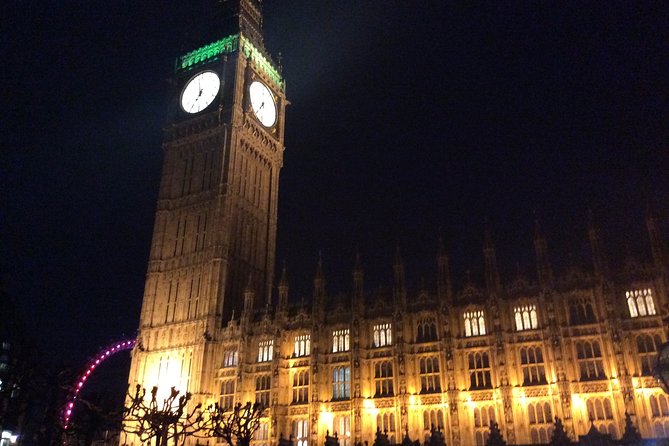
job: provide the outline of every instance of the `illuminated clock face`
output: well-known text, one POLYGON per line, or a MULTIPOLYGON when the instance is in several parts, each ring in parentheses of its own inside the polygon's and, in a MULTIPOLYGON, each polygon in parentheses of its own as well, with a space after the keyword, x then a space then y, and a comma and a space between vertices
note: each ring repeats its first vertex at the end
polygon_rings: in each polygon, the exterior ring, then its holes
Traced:
POLYGON ((183 90, 181 96, 181 106, 184 111, 188 113, 197 113, 203 110, 213 102, 220 89, 220 80, 218 75, 212 71, 204 71, 199 73, 189 80, 183 90))
POLYGON ((264 127, 270 127, 275 124, 277 117, 276 105, 271 91, 262 83, 258 81, 253 81, 249 88, 249 92, 251 107, 255 115, 264 127))

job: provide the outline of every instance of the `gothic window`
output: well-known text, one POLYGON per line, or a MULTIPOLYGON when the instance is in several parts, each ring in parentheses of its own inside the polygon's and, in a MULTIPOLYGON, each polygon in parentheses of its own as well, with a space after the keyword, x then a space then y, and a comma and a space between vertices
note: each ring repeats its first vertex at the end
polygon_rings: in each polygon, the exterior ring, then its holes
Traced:
POLYGON ((292 429, 293 435, 295 439, 295 446, 308 446, 309 429, 308 428, 308 419, 298 419, 292 421, 292 429))
POLYGON ((651 408, 652 417, 655 418, 665 417, 669 417, 669 402, 667 396, 663 394, 659 394, 657 395, 651 395, 649 399, 651 408))
POLYGON ((664 394, 659 394, 657 395, 651 395, 649 399, 651 410, 652 424, 656 437, 664 438, 669 436, 669 402, 667 396, 664 394))
POLYGON ((529 385, 546 384, 546 380, 543 356, 541 347, 537 346, 538 347, 522 347, 520 350, 520 361, 523 374, 523 385, 529 385))
POLYGON ((338 415, 334 417, 334 422, 333 429, 339 440, 339 446, 350 446, 350 437, 351 433, 350 422, 350 415, 338 415))
POLYGON ((345 352, 349 351, 350 347, 350 338, 349 329, 342 329, 340 330, 336 330, 332 332, 332 352, 335 353, 341 352, 345 352))
POLYGON ((264 375, 256 377, 255 396, 255 402, 260 404, 264 407, 269 407, 270 401, 270 397, 271 379, 270 375, 264 375))
POLYGON ((237 366, 238 362, 238 352, 235 350, 229 350, 224 353, 224 356, 223 367, 232 367, 237 366))
POLYGON ((390 323, 380 324, 374 325, 373 330, 373 335, 374 347, 381 347, 385 346, 392 345, 392 327, 390 323))
POLYGON ((377 362, 374 369, 375 397, 391 396, 394 394, 393 381, 393 369, 391 361, 384 361, 382 362, 377 362))
POLYGON ((658 351, 662 343, 659 335, 655 335, 652 337, 649 335, 641 335, 636 338, 638 355, 641 367, 641 375, 652 376, 656 361, 658 351))
POLYGON ((586 405, 589 419, 592 421, 599 431, 605 434, 610 434, 614 439, 616 436, 616 429, 614 423, 614 419, 611 401, 609 398, 591 398, 587 400, 586 405))
POLYGON ((481 389, 492 388, 490 365, 489 357, 487 352, 473 352, 468 354, 468 365, 470 376, 470 389, 474 390, 481 389))
POLYGON ((482 310, 473 311, 465 312, 463 315, 465 330, 465 337, 484 335, 487 333, 486 330, 484 315, 482 310))
POLYGON ((602 355, 599 343, 596 341, 580 341, 576 343, 577 358, 580 374, 580 381, 591 380, 606 379, 604 371, 602 355))
POLYGON ((234 379, 223 381, 221 385, 220 406, 224 411, 231 410, 234 406, 235 380, 234 379))
POLYGON ((395 432, 395 421, 393 413, 386 412, 377 414, 377 430, 380 430, 382 432, 387 432, 391 444, 394 444, 394 439, 391 434, 395 432))
POLYGON ((442 410, 425 410, 423 414, 424 430, 428 431, 432 429, 444 429, 444 418, 442 410))
POLYGON ((298 371, 293 374, 293 389, 292 404, 302 404, 308 402, 309 384, 309 370, 304 370, 302 371, 298 371))
POLYGON ((428 393, 441 392, 439 366, 439 359, 436 357, 424 357, 419 359, 419 368, 421 387, 421 393, 428 393))
POLYGON ((533 404, 531 403, 527 406, 528 410, 528 417, 530 428, 530 436, 532 444, 545 444, 549 443, 552 433, 552 425, 553 421, 551 407, 548 402, 538 402, 533 404))
POLYGON ((596 323, 597 322, 592 303, 588 298, 574 298, 569 301, 569 317, 570 325, 576 325, 596 323))
POLYGON ((538 319, 537 314, 536 305, 532 304, 530 305, 518 306, 514 308, 514 317, 515 321, 516 331, 520 331, 534 329, 538 328, 538 319))
POLYGON ((434 318, 426 318, 418 320, 417 325, 417 331, 416 342, 428 342, 437 341, 437 331, 436 324, 434 318))
POLYGON ((259 342, 258 347, 258 362, 268 362, 272 361, 273 357, 273 340, 264 340, 259 342))
POLYGON ((254 435, 254 441, 255 439, 254 445, 259 446, 269 446, 269 424, 266 422, 260 422, 257 430, 254 435))
POLYGON ((633 318, 647 316, 656 314, 656 311, 651 289, 643 289, 639 290, 626 291, 626 295, 627 304, 630 315, 633 318))
POLYGON ((346 399, 350 398, 350 367, 346 366, 340 366, 333 369, 332 381, 333 383, 333 399, 335 400, 346 399))
POLYGON ((294 352, 293 357, 301 357, 310 355, 310 335, 308 334, 303 335, 295 336, 294 345, 294 352))
POLYGON ((491 425, 495 420, 495 412, 493 406, 474 407, 474 416, 475 438, 476 446, 484 446, 487 442, 491 425))

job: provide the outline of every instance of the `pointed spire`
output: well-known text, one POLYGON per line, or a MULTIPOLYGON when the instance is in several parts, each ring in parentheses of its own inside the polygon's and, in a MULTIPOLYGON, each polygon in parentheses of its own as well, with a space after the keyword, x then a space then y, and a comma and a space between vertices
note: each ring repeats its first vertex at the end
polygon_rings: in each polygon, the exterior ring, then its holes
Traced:
POLYGON ((314 302, 313 300, 314 307, 322 308, 324 304, 325 296, 326 292, 325 291, 326 285, 325 276, 323 270, 323 265, 322 254, 323 253, 319 252, 319 260, 318 260, 316 272, 314 280, 314 287, 313 292, 314 302))
POLYGON ((486 286, 489 293, 497 295, 499 293, 501 286, 496 257, 496 251, 493 243, 490 229, 487 221, 486 220, 485 229, 485 236, 483 252, 485 261, 485 274, 486 286))
POLYGON ((449 260, 444 248, 444 244, 442 236, 440 234, 438 241, 438 253, 437 257, 438 277, 437 281, 438 295, 440 301, 448 305, 452 304, 452 288, 449 265, 449 260))
POLYGON ((646 223, 651 249, 653 260, 656 267, 662 271, 665 266, 665 255, 664 242, 659 232, 656 219, 649 209, 646 216, 646 223))
POLYGON ((394 285, 393 294, 395 303, 399 305, 401 308, 405 307, 406 303, 405 269, 403 260, 402 259, 399 246, 396 247, 395 259, 393 267, 394 273, 394 285))
POLYGON ((248 280, 243 293, 244 297, 244 302, 242 314, 242 320, 247 322, 252 318, 254 307, 255 292, 253 286, 252 276, 249 272, 248 280))
POLYGON ((287 312, 288 304, 288 296, 289 286, 287 278, 286 265, 285 261, 284 261, 280 280, 278 286, 279 301, 278 302, 278 312, 283 313, 287 312))
POLYGON ((534 243, 536 258, 537 272, 540 285, 544 289, 551 288, 553 281, 553 274, 548 255, 547 243, 540 224, 539 220, 535 219, 534 243))
POLYGON ((359 300, 363 298, 364 288, 364 273, 361 262, 361 257, 359 252, 357 251, 353 271, 353 296, 354 300, 359 300))
POLYGON ((592 253, 595 276, 601 279, 607 276, 607 267, 604 255, 602 250, 600 237, 599 234, 599 229, 595 226, 594 217, 592 210, 589 210, 589 227, 588 231, 592 253))

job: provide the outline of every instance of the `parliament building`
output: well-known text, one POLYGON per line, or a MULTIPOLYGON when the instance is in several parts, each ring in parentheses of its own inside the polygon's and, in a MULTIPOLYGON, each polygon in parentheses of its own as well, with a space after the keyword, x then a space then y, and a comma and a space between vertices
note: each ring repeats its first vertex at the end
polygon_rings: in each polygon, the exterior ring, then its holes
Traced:
POLYGON ((133 353, 129 382, 166 392, 172 387, 193 393, 193 401, 231 408, 238 402, 257 401, 268 407, 253 446, 277 445, 279 438, 293 436, 297 446, 322 445, 327 433, 337 434, 341 446, 374 441, 376 431, 386 432, 391 443, 400 443, 405 436, 423 442, 433 428, 441 431, 448 446, 484 445, 492 424, 496 422, 508 444, 547 444, 557 416, 574 441, 593 427, 619 439, 629 418, 644 438, 669 437, 669 399, 652 375, 658 350, 666 341, 669 312, 667 259, 657 222, 650 216, 646 219, 652 263, 627 262, 613 270, 603 253, 598 229, 592 223, 587 231, 593 259, 590 270, 569 269, 559 274, 551 267, 546 239, 538 224, 534 232, 537 278, 500 281, 495 249, 489 235, 484 242, 485 283, 480 286, 469 281, 459 289, 452 287, 447 253, 435 242, 435 287, 407 288, 403 261, 398 251, 393 266, 392 290, 371 292, 364 286, 364 271, 359 258, 353 266, 351 292, 345 296, 329 296, 321 261, 317 265, 310 302, 291 298, 286 271, 274 276, 279 174, 283 164, 286 93, 280 68, 266 52, 262 37, 262 0, 224 1, 214 15, 220 34, 179 58, 173 78, 174 95, 164 141, 164 161, 137 343, 133 353))

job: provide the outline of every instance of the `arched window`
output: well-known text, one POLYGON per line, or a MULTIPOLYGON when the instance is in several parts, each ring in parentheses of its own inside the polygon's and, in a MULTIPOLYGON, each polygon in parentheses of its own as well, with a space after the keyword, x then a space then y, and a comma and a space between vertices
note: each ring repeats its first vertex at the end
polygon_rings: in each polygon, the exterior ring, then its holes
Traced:
POLYGON ((644 289, 630 290, 625 293, 627 304, 631 318, 656 315, 654 300, 651 288, 644 289))
POLYGON ((270 403, 271 375, 261 375, 256 378, 255 397, 255 401, 260 404, 264 407, 269 407, 270 403))
POLYGON ((387 412, 377 414, 377 429, 385 433, 395 433, 395 425, 394 414, 387 412))
POLYGON ((522 347, 520 350, 520 361, 523 374, 523 385, 529 385, 546 384, 546 378, 542 350, 540 346, 534 347, 522 347))
POLYGON ((392 361, 382 361, 375 363, 374 370, 375 397, 380 397, 391 396, 394 394, 392 361))
POLYGON ((433 410, 425 410, 423 414, 424 424, 424 430, 428 431, 432 429, 444 429, 444 418, 442 410, 433 410))
POLYGON ((334 434, 338 437, 340 446, 350 446, 351 427, 350 424, 350 415, 338 415, 334 417, 333 424, 334 434))
POLYGON ((238 354, 236 350, 229 350, 224 353, 224 358, 223 367, 232 367, 237 365, 238 363, 238 354))
POLYGON ((342 329, 340 330, 336 330, 332 332, 332 352, 335 353, 341 352, 345 352, 349 351, 349 329, 342 329))
POLYGON ((592 380, 607 379, 604 371, 602 355, 598 341, 592 340, 594 341, 578 341, 576 344, 577 362, 579 366, 580 376, 580 380, 592 380))
POLYGON ((468 356, 468 362, 470 377, 470 389, 479 389, 490 388, 492 387, 490 367, 489 357, 487 352, 471 352, 468 356))
POLYGON ((514 309, 514 317, 516 325, 516 331, 520 331, 534 329, 538 328, 538 321, 537 314, 536 305, 532 304, 530 305, 516 306, 514 309))
POLYGON ((637 345, 637 349, 640 365, 642 375, 652 376, 657 358, 657 353, 662 344, 660 336, 656 335, 652 336, 645 334, 636 337, 637 345))
POLYGON ((381 347, 389 345, 392 345, 392 327, 390 323, 380 324, 374 325, 373 330, 374 347, 381 347))
POLYGON ((474 336, 484 335, 487 333, 483 311, 479 310, 474 311, 470 311, 463 313, 464 326, 465 330, 465 337, 474 336))
POLYGON ((259 342, 258 347, 258 362, 268 362, 272 361, 273 357, 273 340, 264 340, 259 342))
POLYGON ((437 341, 437 335, 436 324, 434 318, 425 318, 417 321, 417 331, 416 342, 430 342, 437 341))
POLYGON ((309 370, 301 370, 303 371, 298 371, 293 374, 293 395, 292 404, 303 404, 309 401, 308 395, 309 391, 309 370))
POLYGON ((302 357, 310 355, 310 335, 308 334, 301 335, 295 336, 294 343, 294 350, 293 357, 302 357))
POLYGON ((592 303, 589 298, 581 297, 569 299, 569 320, 571 325, 591 324, 597 322, 592 303))
POLYGON ((350 367, 346 366, 340 366, 334 368, 332 373, 333 391, 333 399, 337 400, 350 398, 350 367))
POLYGON ((293 421, 292 426, 293 435, 295 438, 295 446, 308 446, 309 429, 308 428, 308 419, 299 419, 293 421))
POLYGON ((440 384, 439 361, 437 357, 424 357, 419 359, 419 368, 421 387, 421 393, 427 393, 440 392, 441 390, 440 384))
POLYGON ((495 420, 495 414, 493 406, 474 407, 474 418, 475 436, 476 446, 484 446, 488 439, 490 427, 495 420))
POLYGON ((227 380, 221 383, 221 393, 219 401, 220 406, 224 411, 232 409, 234 405, 235 385, 235 379, 227 380))

